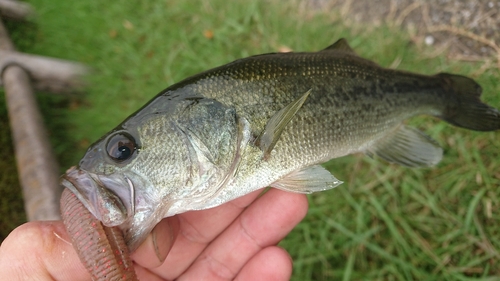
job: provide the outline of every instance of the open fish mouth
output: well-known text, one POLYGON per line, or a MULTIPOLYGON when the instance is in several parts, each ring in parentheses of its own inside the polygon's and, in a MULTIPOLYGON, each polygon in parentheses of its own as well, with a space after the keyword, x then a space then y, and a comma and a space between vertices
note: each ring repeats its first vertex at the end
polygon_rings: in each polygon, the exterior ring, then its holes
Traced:
POLYGON ((134 186, 131 180, 118 174, 108 175, 100 175, 81 170, 75 167, 71 167, 61 178, 62 185, 72 191, 88 210, 107 227, 119 226, 126 222, 128 218, 134 216, 135 208, 134 186))

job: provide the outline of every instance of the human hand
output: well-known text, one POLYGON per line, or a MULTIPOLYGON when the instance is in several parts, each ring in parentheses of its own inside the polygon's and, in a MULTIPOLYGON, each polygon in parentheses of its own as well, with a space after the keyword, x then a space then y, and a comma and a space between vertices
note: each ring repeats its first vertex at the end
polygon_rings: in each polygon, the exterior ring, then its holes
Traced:
MULTIPOLYGON (((287 280, 291 277, 292 265, 291 260, 286 251, 276 246, 307 213, 307 200, 304 195, 285 192, 276 189, 272 189, 259 198, 260 190, 212 209, 189 212, 162 220, 153 231, 156 236, 159 254, 155 253, 152 234, 132 255, 139 280, 287 280), (158 256, 167 257, 164 261, 159 260, 158 256)), ((0 248, 0 275, 7 280, 24 280, 28 279, 47 280, 90 280, 90 276, 78 259, 62 222, 30 222, 15 229, 5 240, 0 248)))

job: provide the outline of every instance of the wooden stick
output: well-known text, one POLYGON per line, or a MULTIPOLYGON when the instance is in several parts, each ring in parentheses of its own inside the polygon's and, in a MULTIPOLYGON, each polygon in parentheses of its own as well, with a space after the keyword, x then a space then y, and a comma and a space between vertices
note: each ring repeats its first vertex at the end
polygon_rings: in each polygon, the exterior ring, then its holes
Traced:
POLYGON ((5 28, 3 23, 0 17, 0 50, 13 51, 15 51, 15 47, 9 37, 9 35, 6 29, 5 28))
POLYGON ((3 74, 3 78, 5 82, 5 92, 9 113, 9 117, 15 148, 17 165, 25 203, 25 208, 28 220, 55 220, 60 219, 59 208, 59 201, 62 190, 59 184, 59 168, 51 147, 44 124, 35 99, 28 74, 20 67, 14 65, 6 68, 3 74))
MULTIPOLYGON (((84 82, 81 77, 89 72, 88 68, 81 64, 58 59, 42 57, 43 56, 29 55, 15 52, 15 48, 11 41, 7 32, 2 22, 0 20, 0 73, 4 71, 7 66, 14 65, 18 65, 29 72, 31 79, 36 90, 41 91, 45 91, 59 93, 67 93, 76 91, 84 87, 84 82)), ((17 10, 28 10, 32 8, 29 5, 10 0, 0 0, 0 8, 2 10, 10 5, 20 7, 24 5, 28 7, 22 8, 17 10)), ((0 74, 0 87, 4 83, 0 74)))
MULTIPOLYGON (((16 154, 16 158, 19 175, 24 197, 26 214, 29 221, 38 220, 60 220, 59 201, 62 189, 58 179, 59 173, 59 168, 50 144, 44 124, 35 99, 29 76, 19 65, 5 66, 1 76, 5 84, 5 93, 16 154)), ((0 46, 13 50, 13 45, 0 19, 0 46)))
POLYGON ((0 0, 0 15, 10 18, 19 20, 23 20, 28 18, 34 16, 34 11, 30 5, 29 4, 16 1, 12 0, 0 0))
MULTIPOLYGON (((82 78, 85 74, 89 72, 88 68, 81 64, 64 60, 20 53, 12 51, 0 51, 0 71, 11 65, 19 65, 29 73, 33 81, 33 85, 37 91, 47 91, 57 93, 67 93, 82 90, 85 84, 82 78)), ((3 80, 0 79, 0 85, 4 84, 3 80)))

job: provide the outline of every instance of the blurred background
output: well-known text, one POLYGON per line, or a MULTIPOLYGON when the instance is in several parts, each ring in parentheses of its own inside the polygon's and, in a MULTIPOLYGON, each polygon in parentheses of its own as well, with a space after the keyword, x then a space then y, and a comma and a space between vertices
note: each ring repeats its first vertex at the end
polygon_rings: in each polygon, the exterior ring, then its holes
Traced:
MULTIPOLYGON (((429 74, 448 72, 470 76, 483 86, 483 101, 500 108, 500 1, 456 1, 450 0, 426 1, 394 0, 359 1, 296 0, 238 1, 126 0, 106 1, 28 0, 38 15, 28 22, 4 21, 17 48, 22 52, 83 62, 93 69, 85 92, 72 95, 36 94, 63 174, 68 167, 78 163, 87 147, 166 87, 191 75, 249 55, 280 51, 318 51, 344 36, 360 56, 373 60, 383 66, 429 74)), ((445 151, 443 160, 437 167, 426 169, 408 169, 358 154, 333 160, 324 165, 345 184, 332 190, 309 196, 310 209, 306 219, 280 244, 292 254, 294 262, 294 280, 498 280, 500 273, 500 133, 478 133, 456 128, 430 117, 418 117, 408 122, 425 131, 442 145, 445 151)), ((4 94, 0 93, 0 242, 13 229, 26 221, 17 174, 4 94)))

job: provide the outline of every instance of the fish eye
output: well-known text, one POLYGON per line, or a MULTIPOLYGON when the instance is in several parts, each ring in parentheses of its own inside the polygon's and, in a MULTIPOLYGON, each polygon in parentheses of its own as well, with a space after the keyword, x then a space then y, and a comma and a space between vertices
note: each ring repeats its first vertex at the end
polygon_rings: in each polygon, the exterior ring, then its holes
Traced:
POLYGON ((109 157, 115 161, 120 162, 124 161, 130 158, 133 154, 136 149, 136 144, 134 139, 131 135, 121 132, 116 134, 109 138, 108 142, 106 146, 106 150, 109 157))

